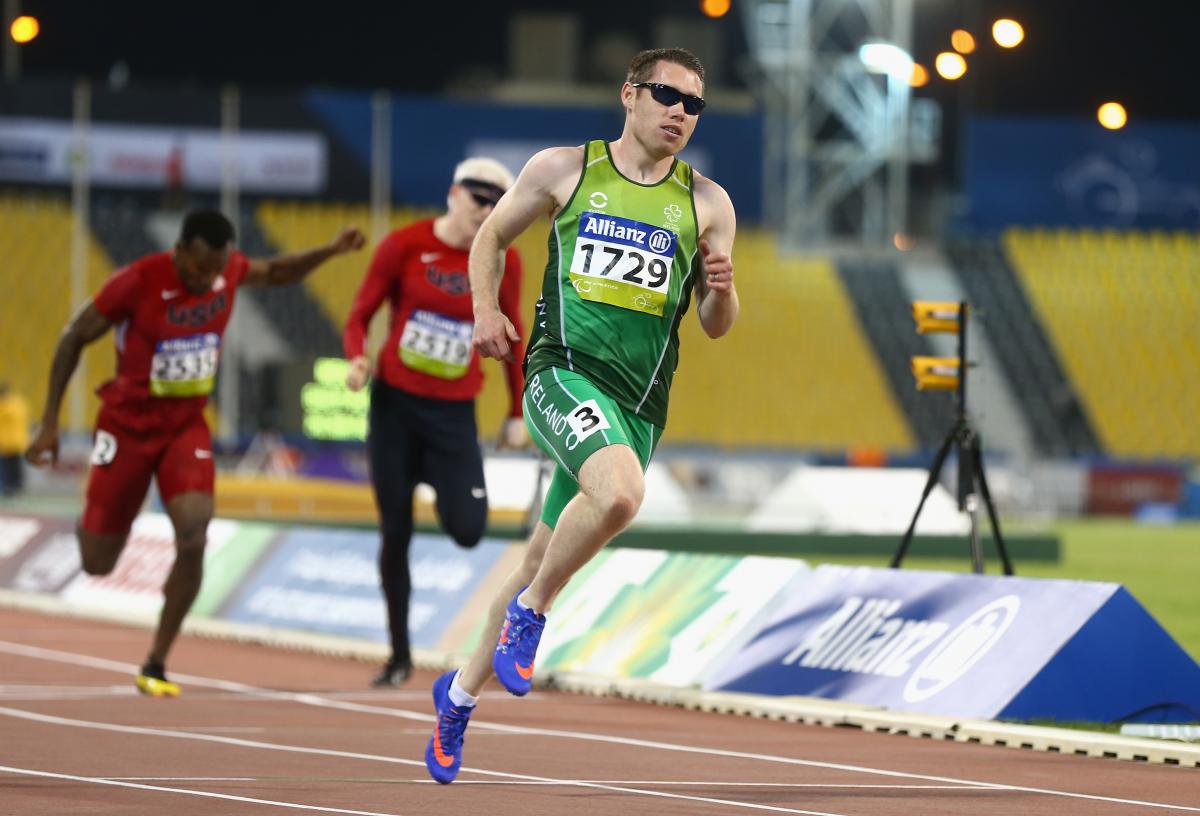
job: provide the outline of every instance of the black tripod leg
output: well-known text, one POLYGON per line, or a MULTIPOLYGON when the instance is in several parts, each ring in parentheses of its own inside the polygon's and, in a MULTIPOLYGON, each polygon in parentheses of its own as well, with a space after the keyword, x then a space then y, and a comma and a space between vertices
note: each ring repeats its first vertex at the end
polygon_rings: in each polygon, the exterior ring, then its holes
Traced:
POLYGON ((929 471, 929 475, 911 522, 890 564, 890 568, 898 568, 907 551, 914 533, 916 524, 924 504, 937 481, 939 473, 958 432, 957 426, 946 437, 937 453, 929 471))
POLYGON ((981 451, 976 445, 972 452, 975 473, 985 505, 987 509, 997 550, 1002 562, 1005 575, 1014 575, 1013 567, 1008 555, 995 509, 986 480, 981 451))

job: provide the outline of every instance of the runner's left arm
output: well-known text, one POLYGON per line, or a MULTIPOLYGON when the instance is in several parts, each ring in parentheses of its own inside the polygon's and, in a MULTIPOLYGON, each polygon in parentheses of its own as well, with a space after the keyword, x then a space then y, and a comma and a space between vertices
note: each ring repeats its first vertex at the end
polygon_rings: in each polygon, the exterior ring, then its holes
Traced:
POLYGON ((733 265, 731 256, 736 228, 736 219, 732 203, 724 189, 711 180, 697 175, 695 191, 701 232, 699 246, 702 262, 701 273, 698 277, 696 291, 698 317, 705 332, 711 338, 719 338, 730 330, 739 313, 739 300, 733 281, 733 265))
POLYGON ((330 258, 359 249, 366 244, 366 237, 357 227, 345 227, 330 243, 305 251, 275 256, 268 258, 250 258, 244 284, 251 286, 279 286, 297 283, 330 258))

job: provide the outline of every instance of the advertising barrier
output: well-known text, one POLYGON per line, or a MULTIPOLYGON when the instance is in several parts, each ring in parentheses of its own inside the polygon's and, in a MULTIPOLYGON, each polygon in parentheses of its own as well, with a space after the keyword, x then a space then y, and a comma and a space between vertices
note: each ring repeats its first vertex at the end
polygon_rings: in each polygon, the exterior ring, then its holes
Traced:
POLYGON ((660 550, 613 550, 604 550, 573 578, 557 599, 539 649, 539 667, 612 676, 645 678, 669 684, 686 685, 698 682, 741 644, 744 637, 755 631, 797 576, 807 575, 809 568, 802 560, 671 553, 660 550))
MULTIPOLYGON (((608 547, 582 568, 557 598, 537 656, 540 670, 646 680, 671 686, 772 695, 808 695, 914 713, 976 718, 1180 722, 1200 718, 1200 668, 1125 589, 1118 584, 825 565, 812 569, 801 559, 608 547)), ((205 583, 191 616, 350 638, 375 644, 388 642, 386 609, 379 585, 378 536, 374 531, 268 525, 216 519, 209 527, 205 583)), ((102 577, 82 574, 72 519, 0 515, 0 588, 57 597, 68 608, 145 622, 156 615, 174 551, 171 524, 163 513, 140 515, 114 572, 102 577)), ((465 551, 445 536, 416 534, 409 553, 412 578, 410 629, 414 647, 461 654, 479 642, 488 603, 524 552, 523 545, 490 538, 465 551)))
POLYGON ((770 619, 706 685, 712 689, 786 695, 813 695, 906 711, 980 718, 1010 717, 1102 721, 1130 718, 1188 720, 1200 713, 1200 668, 1123 588, 1114 584, 822 565, 806 584, 775 609, 770 619))
MULTIPOLYGON (((297 528, 284 532, 246 581, 216 615, 232 621, 346 636, 378 642, 388 642, 387 616, 378 570, 379 535, 373 532, 331 529, 297 528)), ((462 603, 509 545, 489 538, 468 551, 456 546, 445 536, 416 534, 409 551, 412 591, 409 615, 411 642, 418 647, 436 646, 462 603)))

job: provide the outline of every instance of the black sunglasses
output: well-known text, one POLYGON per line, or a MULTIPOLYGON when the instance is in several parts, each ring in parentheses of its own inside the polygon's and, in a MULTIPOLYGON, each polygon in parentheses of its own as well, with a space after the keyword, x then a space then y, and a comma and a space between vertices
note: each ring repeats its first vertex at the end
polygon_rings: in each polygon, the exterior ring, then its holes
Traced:
POLYGON ((481 207, 490 206, 494 207, 498 203, 498 199, 493 197, 474 192, 470 192, 469 194, 476 204, 481 207))
POLYGON ((465 188, 476 204, 481 207, 488 206, 495 206, 504 193, 502 188, 494 184, 473 179, 464 179, 457 183, 465 188))
POLYGON ((653 99, 668 108, 682 102, 685 113, 689 115, 699 115, 706 106, 705 100, 700 97, 686 94, 667 84, 642 82, 631 84, 635 88, 648 88, 653 99))

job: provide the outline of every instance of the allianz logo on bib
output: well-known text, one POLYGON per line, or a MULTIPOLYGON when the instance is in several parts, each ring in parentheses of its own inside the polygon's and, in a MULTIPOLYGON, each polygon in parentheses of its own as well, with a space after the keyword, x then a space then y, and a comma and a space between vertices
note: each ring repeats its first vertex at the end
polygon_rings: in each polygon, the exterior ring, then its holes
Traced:
POLYGON ((581 214, 579 229, 580 237, 590 237, 645 250, 659 256, 669 257, 673 256, 677 238, 674 232, 641 222, 601 213, 585 212, 581 214))
POLYGON ((1020 607, 1020 599, 1013 594, 992 601, 969 616, 953 630, 948 622, 896 616, 902 602, 896 599, 848 597, 840 608, 821 623, 794 649, 781 660, 783 665, 898 678, 909 675, 903 694, 905 701, 917 702, 935 695, 960 678, 995 646, 1015 619, 1020 607), (923 653, 925 658, 913 669, 914 662, 923 653))

